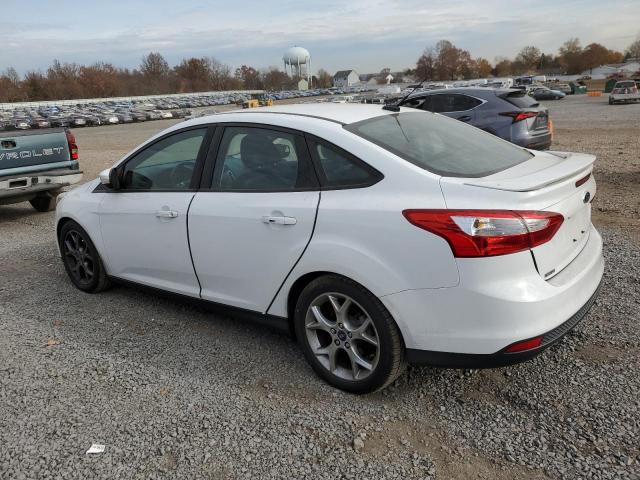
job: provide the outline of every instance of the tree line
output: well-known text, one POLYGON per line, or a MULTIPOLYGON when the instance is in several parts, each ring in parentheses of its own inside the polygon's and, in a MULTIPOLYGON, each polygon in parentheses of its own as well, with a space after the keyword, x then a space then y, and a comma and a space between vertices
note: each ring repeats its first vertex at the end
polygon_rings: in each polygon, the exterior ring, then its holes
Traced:
MULTIPOLYGON (((20 76, 15 69, 9 68, 0 75, 0 102, 56 100, 161 94, 244 89, 276 90, 295 89, 299 79, 291 78, 275 66, 259 70, 251 66, 243 65, 234 69, 212 57, 186 58, 172 68, 160 53, 152 52, 143 57, 139 66, 133 69, 115 67, 112 63, 100 62, 88 65, 55 61, 46 71, 32 70, 20 76)), ((448 40, 441 40, 434 46, 428 47, 418 59, 415 68, 405 70, 405 74, 428 80, 448 80, 482 78, 493 75, 499 77, 524 74, 576 74, 603 64, 620 62, 628 58, 640 58, 640 36, 624 53, 609 49, 595 42, 583 47, 577 38, 570 39, 561 46, 556 54, 544 53, 535 46, 526 46, 512 59, 497 57, 493 64, 483 57, 473 58, 467 50, 460 49, 448 40)), ((321 68, 312 79, 313 88, 325 88, 332 86, 332 75, 321 68)), ((388 68, 378 74, 379 83, 384 83, 388 68)))
POLYGON ((628 47, 625 53, 609 49, 598 43, 592 43, 582 48, 579 38, 572 38, 563 43, 556 54, 543 52, 535 46, 524 46, 513 59, 502 57, 496 57, 493 65, 485 58, 473 58, 468 51, 457 47, 449 40, 441 40, 435 46, 427 47, 417 61, 415 69, 408 69, 405 73, 414 75, 419 79, 442 81, 447 80, 482 78, 492 75, 496 77, 530 74, 578 74, 603 64, 620 63, 629 58, 640 58, 640 37, 628 47))
MULTIPOLYGON (((235 69, 211 57, 183 59, 178 65, 171 67, 160 53, 153 52, 144 56, 139 66, 135 69, 119 68, 109 63, 100 62, 89 65, 81 65, 74 63, 64 63, 54 60, 51 66, 45 71, 27 71, 22 78, 14 68, 8 68, 0 77, 0 102, 30 101, 112 97, 243 89, 255 89, 278 90, 295 88, 298 79, 292 78, 275 67, 259 70, 247 65, 243 65, 235 69)), ((332 77, 324 70, 320 70, 314 78, 314 86, 331 87, 332 77)))

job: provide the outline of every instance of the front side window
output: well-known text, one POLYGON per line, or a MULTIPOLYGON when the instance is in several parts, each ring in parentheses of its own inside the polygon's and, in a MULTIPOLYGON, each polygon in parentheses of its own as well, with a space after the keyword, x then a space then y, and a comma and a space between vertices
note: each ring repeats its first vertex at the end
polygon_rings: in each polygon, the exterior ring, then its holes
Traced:
POLYGON ((213 189, 227 191, 288 191, 307 186, 313 182, 309 177, 309 171, 300 153, 302 150, 299 146, 300 138, 290 133, 263 128, 251 127, 226 127, 221 142, 212 185, 213 189))
POLYGON ((152 144, 131 158, 125 165, 123 169, 123 190, 186 190, 190 188, 196 161, 206 133, 206 127, 177 133, 152 144))
POLYGON ((410 113, 388 114, 347 125, 344 128, 360 136, 406 160, 424 169, 443 176, 474 177, 483 177, 507 169, 531 159, 533 155, 524 149, 511 144, 479 129, 455 120, 422 112, 410 113))

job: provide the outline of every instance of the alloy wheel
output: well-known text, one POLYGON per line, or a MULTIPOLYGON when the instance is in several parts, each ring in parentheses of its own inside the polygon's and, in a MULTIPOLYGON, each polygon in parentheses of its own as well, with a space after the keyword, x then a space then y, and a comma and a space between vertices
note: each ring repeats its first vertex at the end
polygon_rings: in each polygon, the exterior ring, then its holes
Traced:
POLYGON ((66 233, 63 243, 63 248, 64 258, 71 274, 76 282, 83 285, 91 283, 94 277, 94 273, 95 261, 92 255, 87 242, 82 235, 82 234, 75 230, 71 230, 66 233))
POLYGON ((380 343, 378 334, 373 321, 365 309, 349 296, 338 293, 326 293, 317 297, 308 307, 305 320, 305 330, 308 343, 312 351, 322 366, 332 374, 345 380, 358 381, 365 379, 375 371, 380 355, 380 343))

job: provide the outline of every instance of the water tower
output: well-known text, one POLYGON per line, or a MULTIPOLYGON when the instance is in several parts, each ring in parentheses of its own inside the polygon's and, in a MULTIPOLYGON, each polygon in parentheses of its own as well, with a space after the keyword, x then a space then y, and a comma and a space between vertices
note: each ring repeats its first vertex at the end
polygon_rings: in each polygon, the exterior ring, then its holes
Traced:
POLYGON ((309 51, 302 47, 294 46, 286 51, 283 57, 285 72, 293 78, 299 78, 306 79, 310 87, 311 83, 311 72, 310 55, 309 51))

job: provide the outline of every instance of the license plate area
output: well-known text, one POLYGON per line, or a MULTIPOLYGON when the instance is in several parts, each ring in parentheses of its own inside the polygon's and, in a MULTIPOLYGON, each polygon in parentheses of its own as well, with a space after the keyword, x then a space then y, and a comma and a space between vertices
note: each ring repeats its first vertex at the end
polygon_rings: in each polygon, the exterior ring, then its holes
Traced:
POLYGON ((577 256, 587 243, 589 236, 591 221, 591 202, 584 202, 585 191, 580 191, 567 199, 548 208, 547 210, 560 213, 564 216, 564 222, 552 240, 532 250, 540 275, 545 279, 549 279, 561 271, 577 256))

